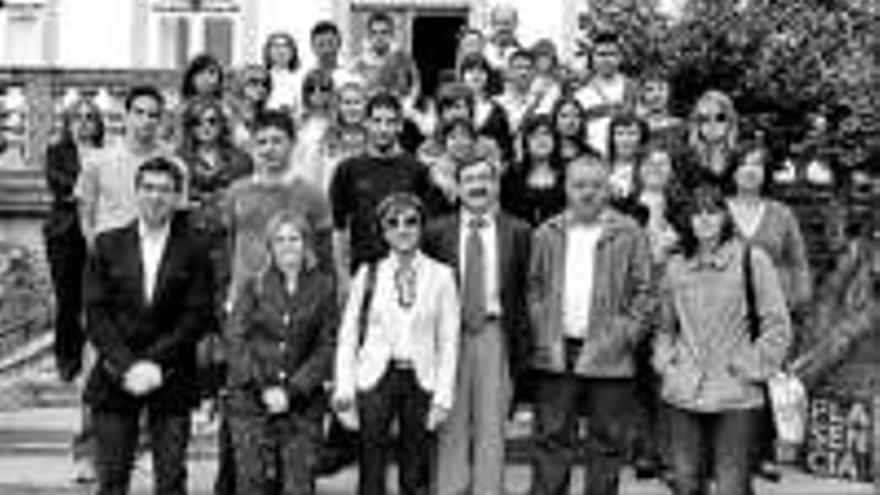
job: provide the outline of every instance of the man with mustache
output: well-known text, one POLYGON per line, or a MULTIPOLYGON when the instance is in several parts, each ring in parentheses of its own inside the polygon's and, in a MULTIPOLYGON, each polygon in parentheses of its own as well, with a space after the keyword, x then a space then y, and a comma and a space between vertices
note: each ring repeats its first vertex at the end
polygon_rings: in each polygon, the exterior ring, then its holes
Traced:
POLYGON ((593 151, 567 164, 565 182, 567 201, 566 210, 539 227, 534 236, 528 286, 528 302, 534 341, 531 363, 538 371, 536 395, 537 442, 532 493, 536 495, 553 495, 567 493, 570 473, 567 456, 579 416, 587 416, 590 430, 586 440, 585 485, 587 495, 613 495, 619 492, 619 473, 626 451, 627 422, 631 420, 635 349, 643 337, 652 308, 650 251, 647 236, 633 221, 608 207, 610 165, 593 151))
POLYGON ((449 421, 439 431, 436 488, 439 495, 473 494, 478 495, 503 493, 505 419, 511 408, 513 383, 527 364, 530 345, 525 287, 531 246, 531 231, 526 223, 501 211, 499 206, 500 170, 497 156, 484 147, 474 145, 470 156, 458 165, 457 175, 461 206, 459 213, 438 219, 426 228, 425 249, 427 253, 456 267, 462 303, 462 333, 455 401, 449 421))

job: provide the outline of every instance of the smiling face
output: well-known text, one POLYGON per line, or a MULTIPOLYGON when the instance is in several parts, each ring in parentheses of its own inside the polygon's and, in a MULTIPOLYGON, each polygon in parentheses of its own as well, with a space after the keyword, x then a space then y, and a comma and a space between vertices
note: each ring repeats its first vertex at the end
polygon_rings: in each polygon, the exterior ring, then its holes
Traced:
POLYGON ((613 140, 613 148, 615 151, 615 158, 619 159, 630 160, 634 159, 638 153, 642 138, 640 126, 634 122, 630 124, 618 125, 614 127, 612 136, 613 140))
POLYGON ((621 63, 622 58, 620 48, 616 43, 600 43, 595 45, 592 55, 592 62, 594 71, 602 77, 611 77, 618 73, 621 63))
POLYGON ((738 192, 759 193, 764 184, 765 176, 766 155, 764 151, 759 149, 749 151, 742 159, 742 162, 736 170, 734 174, 734 181, 738 192))
POLYGON ((163 172, 151 171, 144 171, 139 174, 136 183, 136 192, 138 209, 141 220, 150 228, 158 228, 166 224, 170 219, 178 202, 179 191, 171 175, 163 172))
POLYGON ((210 143, 214 143, 218 141, 221 133, 222 121, 222 116, 215 108, 205 108, 197 118, 194 124, 193 135, 197 143, 205 144, 210 143))
POLYGON ((669 183, 672 177, 673 172, 671 159, 669 153, 664 150, 657 150, 655 149, 646 156, 640 167, 640 178, 644 189, 654 191, 662 191, 669 183))
POLYGON ((552 155, 555 145, 555 138, 550 128, 543 126, 539 126, 528 134, 527 143, 528 152, 533 160, 546 160, 552 155))
POLYGON ((463 72, 462 77, 463 82, 477 95, 483 94, 487 86, 489 78, 489 75, 484 68, 478 65, 474 65, 469 67, 463 72))
POLYGON ((370 23, 368 27, 368 41, 375 54, 383 55, 389 52, 391 48, 394 36, 394 31, 392 23, 386 21, 377 19, 370 23))
POLYGON ((292 40, 286 36, 276 35, 269 40, 268 52, 268 56, 271 68, 282 68, 287 69, 292 62, 295 56, 295 49, 292 45, 292 40))
POLYGON ((410 254, 414 252, 418 249, 421 238, 421 218, 418 211, 414 208, 408 207, 399 207, 394 209, 386 214, 382 219, 383 236, 389 247, 392 251, 401 254, 410 254))
POLYGON ((609 195, 609 172, 605 164, 595 158, 589 157, 584 157, 575 160, 568 165, 565 182, 567 201, 570 209, 576 217, 584 221, 591 222, 595 220, 606 206, 609 195))
POLYGON ((346 86, 339 91, 338 108, 340 118, 342 123, 351 125, 363 123, 366 116, 366 98, 364 92, 359 88, 352 86, 346 86))
POLYGON ((645 81, 642 86, 641 98, 641 102, 644 108, 651 111, 666 111, 669 105, 670 93, 669 83, 665 80, 658 78, 654 78, 645 81))
POLYGON ((283 173, 289 167, 289 159, 293 143, 291 137, 281 129, 273 126, 269 126, 258 129, 254 135, 254 152, 257 170, 265 174, 276 175, 283 173))
POLYGON ((575 138, 578 140, 584 139, 584 136, 580 135, 582 122, 582 116, 580 111, 575 102, 571 101, 561 105, 557 114, 556 122, 557 130, 561 136, 575 138))
POLYGON ((305 256, 306 247, 304 235, 297 224, 288 221, 280 224, 271 235, 269 241, 271 255, 277 266, 283 269, 288 268, 297 269, 302 266, 305 256))
POLYGON ((500 190, 497 169, 488 161, 482 161, 462 168, 459 173, 460 198, 463 206, 468 210, 479 213, 485 213, 497 204, 500 190))
POLYGON ((367 125, 369 133, 369 141, 371 146, 378 151, 383 154, 391 151, 397 143, 398 137, 402 129, 402 119, 398 112, 391 108, 379 106, 373 108, 367 120, 367 125))
POLYGON ((85 100, 80 100, 70 111, 70 131, 75 140, 80 142, 91 143, 97 139, 100 127, 99 123, 101 118, 100 111, 91 103, 85 100))
POLYGON ((126 127, 129 133, 139 142, 145 144, 151 144, 155 142, 158 136, 158 131, 162 115, 161 103, 151 96, 144 95, 136 98, 132 102, 126 117, 126 127))
POLYGON ((221 74, 221 69, 217 66, 209 65, 194 75, 193 83, 197 95, 212 96, 219 92, 222 75, 221 74))
POLYGON ((721 234, 725 219, 725 212, 719 207, 714 209, 705 209, 697 211, 691 218, 691 225, 695 238, 699 244, 710 246, 717 245, 721 238, 721 234))

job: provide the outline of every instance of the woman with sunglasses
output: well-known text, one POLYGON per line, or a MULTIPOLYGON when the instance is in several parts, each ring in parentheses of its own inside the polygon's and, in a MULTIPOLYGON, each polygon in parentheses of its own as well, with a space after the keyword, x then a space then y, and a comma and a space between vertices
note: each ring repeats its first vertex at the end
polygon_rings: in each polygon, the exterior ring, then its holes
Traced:
POLYGON ((269 220, 263 239, 267 247, 265 266, 246 281, 233 311, 228 332, 229 352, 229 371, 224 409, 231 435, 237 494, 312 494, 315 490, 314 465, 320 443, 324 409, 323 384, 330 376, 338 314, 333 278, 317 266, 312 232, 308 221, 289 211, 281 211, 269 220))
POLYGON ((679 225, 682 251, 669 259, 660 288, 661 307, 659 325, 654 341, 653 365, 661 377, 661 396, 668 409, 673 475, 673 493, 680 495, 709 494, 709 482, 714 479, 716 495, 752 495, 752 457, 759 433, 759 412, 765 405, 765 382, 781 369, 791 341, 791 325, 784 295, 771 259, 758 247, 748 247, 736 237, 734 220, 718 187, 699 186, 682 210, 686 221, 679 225))
MULTIPOLYGON (((45 244, 56 303, 54 323, 55 334, 54 352, 58 374, 64 382, 72 381, 82 372, 84 361, 85 334, 82 324, 82 291, 83 275, 87 254, 86 243, 81 230, 74 188, 84 159, 103 148, 105 134, 104 121, 100 110, 92 100, 79 99, 64 111, 60 140, 49 146, 46 152, 45 174, 51 198, 50 208, 43 230, 45 244)), ((80 430, 73 439, 74 482, 87 482, 95 479, 92 451, 93 434, 89 412, 84 405, 80 430)))
POLYGON ((362 264, 355 275, 339 329, 335 368, 334 407, 346 425, 360 430, 360 444, 358 493, 375 495, 386 494, 386 468, 392 445, 388 441, 392 423, 397 420, 399 427, 399 494, 427 493, 430 479, 431 435, 447 418, 451 410, 456 378, 461 312, 454 269, 427 256, 420 250, 424 218, 422 202, 410 193, 392 193, 379 204, 376 212, 383 237, 389 248, 388 254, 377 262, 362 264))
POLYGON ((293 164, 291 168, 292 174, 301 178, 318 190, 324 192, 332 174, 326 169, 326 164, 321 155, 321 141, 331 124, 334 110, 336 105, 333 80, 330 73, 319 69, 314 69, 307 74, 303 80, 301 100, 302 104, 302 114, 298 131, 298 138, 292 156, 293 164))
POLYGON ((265 110, 272 87, 271 79, 268 72, 263 66, 252 64, 244 67, 238 75, 233 96, 231 117, 233 122, 233 140, 235 144, 243 149, 248 149, 256 120, 265 110))
POLYGON ((730 168, 738 141, 738 116, 732 100, 727 94, 716 90, 709 90, 698 99, 693 108, 688 125, 688 147, 680 176, 685 186, 691 191, 697 184, 710 183, 725 189, 725 180, 730 168))

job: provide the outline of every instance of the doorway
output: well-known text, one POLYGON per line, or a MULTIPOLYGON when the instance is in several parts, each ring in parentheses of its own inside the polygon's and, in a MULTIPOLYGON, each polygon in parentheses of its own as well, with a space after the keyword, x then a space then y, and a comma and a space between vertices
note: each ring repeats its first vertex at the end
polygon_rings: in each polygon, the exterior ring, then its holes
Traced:
POLYGON ((412 53, 421 74, 422 94, 431 97, 435 95, 441 73, 448 70, 455 71, 455 58, 458 36, 461 31, 468 21, 468 9, 451 9, 439 11, 430 10, 424 11, 416 11, 412 24, 412 53))

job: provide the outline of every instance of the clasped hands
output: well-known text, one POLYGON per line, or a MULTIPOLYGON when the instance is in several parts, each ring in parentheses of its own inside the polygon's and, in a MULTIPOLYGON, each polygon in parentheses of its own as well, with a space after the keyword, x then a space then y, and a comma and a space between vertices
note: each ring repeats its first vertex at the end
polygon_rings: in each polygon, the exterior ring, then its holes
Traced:
POLYGON ((125 390, 136 397, 140 397, 148 394, 161 387, 163 380, 163 376, 161 368, 158 364, 148 360, 141 360, 134 363, 125 373, 123 377, 123 386, 125 390))
MULTIPOLYGON (((338 417, 345 427, 354 430, 359 429, 359 419, 356 409, 355 398, 349 394, 335 394, 331 401, 333 410, 336 411, 338 417)), ((431 407, 428 413, 426 426, 429 431, 433 431, 440 427, 448 418, 451 412, 449 408, 435 403, 431 407)))

